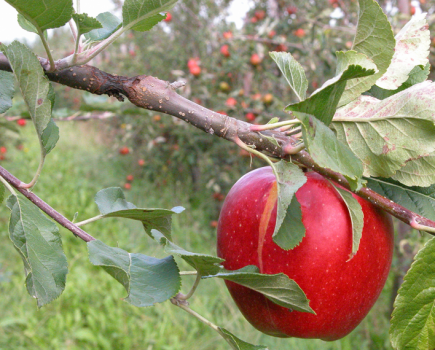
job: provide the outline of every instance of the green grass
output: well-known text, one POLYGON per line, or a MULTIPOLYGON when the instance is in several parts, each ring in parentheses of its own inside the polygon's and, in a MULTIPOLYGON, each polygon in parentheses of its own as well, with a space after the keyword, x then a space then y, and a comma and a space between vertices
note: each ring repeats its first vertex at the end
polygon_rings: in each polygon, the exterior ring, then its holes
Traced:
MULTIPOLYGON (((0 349, 61 349, 172 350, 191 349, 212 350, 229 349, 228 345, 213 331, 180 309, 167 302, 148 308, 136 308, 121 300, 127 294, 120 285, 102 270, 91 265, 88 260, 86 244, 61 227, 64 249, 69 262, 69 270, 66 289, 59 299, 38 310, 35 301, 26 292, 22 262, 9 240, 7 229, 9 210, 3 205, 0 211, 0 335, 0 349)), ((48 157, 41 177, 34 192, 67 217, 72 218, 78 211, 78 221, 97 215, 98 211, 93 199, 96 192, 106 187, 122 185, 125 177, 135 166, 134 156, 110 157, 108 147, 97 143, 99 123, 61 125, 61 138, 58 145, 48 157)), ((388 338, 388 322, 389 290, 388 285, 371 313, 356 330, 342 340, 331 342, 316 340, 284 339, 273 338, 256 331, 240 314, 221 280, 208 280, 201 283, 196 294, 191 300, 191 308, 218 325, 225 327, 239 337, 252 343, 268 345, 271 350, 290 349, 294 350, 349 349, 390 349, 388 338)), ((135 178, 132 190, 127 193, 127 199, 139 206, 170 208, 176 205, 186 206, 187 211, 174 217, 173 236, 177 244, 189 250, 215 255, 215 232, 210 229, 201 209, 190 209, 188 194, 183 193, 183 185, 156 188, 154 184, 135 178)), ((107 244, 120 247, 128 251, 141 253, 156 257, 164 256, 159 246, 149 238, 137 222, 122 220, 109 219, 88 224, 84 229, 107 244)), ((8 160, 1 164, 23 181, 30 181, 33 172, 37 167, 39 150, 30 125, 23 132, 25 152, 9 149, 8 160)), ((183 280, 183 292, 187 291, 193 282, 193 277, 187 275, 183 280)), ((190 269, 180 262, 180 269, 190 269)))

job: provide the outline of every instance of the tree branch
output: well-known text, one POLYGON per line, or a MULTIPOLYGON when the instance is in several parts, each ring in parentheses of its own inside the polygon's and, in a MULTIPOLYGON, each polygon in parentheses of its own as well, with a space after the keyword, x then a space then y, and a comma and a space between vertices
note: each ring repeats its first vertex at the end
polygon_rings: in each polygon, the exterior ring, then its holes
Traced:
POLYGON ((0 166, 0 176, 4 179, 13 187, 43 211, 50 217, 77 236, 86 242, 89 242, 96 239, 90 235, 86 232, 75 225, 70 221, 46 203, 32 192, 31 192, 26 189, 20 188, 21 181, 14 176, 5 169, 0 166))
MULTIPOLYGON (((95 94, 104 94, 117 97, 120 102, 124 99, 122 95, 126 96, 132 103, 141 108, 165 113, 178 118, 210 134, 235 142, 239 140, 258 151, 279 159, 290 159, 318 173, 350 190, 348 182, 342 175, 317 165, 306 151, 301 151, 290 156, 288 151, 297 146, 299 140, 278 130, 267 130, 260 133, 250 131, 251 124, 231 117, 214 112, 187 99, 176 93, 174 88, 170 83, 151 76, 142 75, 130 78, 121 76, 115 76, 88 65, 72 67, 55 73, 47 73, 47 77, 52 81, 78 89, 85 90, 95 94)), ((413 212, 398 204, 393 202, 368 188, 363 188, 355 193, 372 203, 377 207, 386 211, 414 228, 426 230, 431 233, 435 228, 435 222, 413 212)), ((31 193, 18 187, 20 182, 0 167, 0 175, 5 174, 5 179, 50 216, 61 224, 86 241, 94 239, 51 208, 47 204, 31 193)), ((4 55, 0 54, 0 70, 6 70, 10 71, 10 67, 4 55)), ((43 68, 46 62, 42 59, 43 68)))

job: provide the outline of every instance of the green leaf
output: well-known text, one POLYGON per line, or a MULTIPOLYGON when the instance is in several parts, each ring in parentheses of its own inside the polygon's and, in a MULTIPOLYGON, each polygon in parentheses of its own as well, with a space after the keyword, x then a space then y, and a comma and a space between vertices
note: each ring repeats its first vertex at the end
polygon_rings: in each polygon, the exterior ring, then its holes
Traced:
POLYGON ((30 114, 35 125, 40 142, 43 149, 44 156, 54 147, 58 137, 58 130, 56 125, 52 121, 51 115, 52 109, 52 103, 50 99, 50 84, 46 77, 38 59, 34 53, 24 45, 16 41, 8 46, 2 45, 1 49, 8 59, 20 87, 21 92, 28 108, 30 114))
POLYGON ((5 186, 1 183, 0 184, 0 204, 2 204, 4 200, 6 192, 6 190, 5 186))
POLYGON ((23 14, 18 13, 17 18, 18 23, 20 26, 20 27, 29 32, 35 33, 38 34, 38 31, 35 26, 22 15, 23 14))
POLYGON ((15 91, 14 84, 14 77, 12 73, 4 71, 0 71, 0 113, 4 113, 5 112, 11 107, 12 107, 12 99, 15 91))
POLYGON ((365 55, 374 62, 378 70, 377 73, 371 76, 352 80, 347 82, 345 90, 339 102, 338 107, 345 105, 354 100, 364 92, 370 89, 383 74, 387 71, 394 53, 395 43, 394 34, 390 24, 386 16, 379 5, 375 0, 359 0, 359 10, 357 30, 352 49, 365 55))
POLYGON ((169 256, 163 259, 158 259, 140 254, 129 253, 119 248, 114 248, 106 245, 97 239, 87 243, 88 247, 90 260, 93 265, 100 266, 120 283, 124 286, 128 294, 125 300, 135 306, 142 307, 152 306, 156 303, 161 303, 173 297, 179 292, 181 285, 181 280, 178 268, 172 256, 169 256))
POLYGON ((283 249, 288 250, 293 248, 300 244, 305 235, 305 228, 302 222, 302 214, 300 206, 295 195, 296 191, 306 183, 307 179, 302 170, 297 166, 291 163, 282 160, 275 165, 275 169, 279 177, 279 181, 277 181, 277 215, 275 227, 273 235, 273 241, 283 249))
POLYGON ((270 119, 266 124, 266 125, 269 124, 273 124, 279 122, 279 118, 278 117, 274 117, 270 119))
POLYGON ((178 0, 161 0, 157 1, 141 0, 126 0, 122 8, 123 26, 140 31, 145 31, 150 29, 157 23, 166 17, 160 13, 169 11, 178 0))
POLYGON ((238 350, 268 350, 268 348, 262 345, 257 346, 246 342, 242 340, 235 336, 227 330, 221 327, 218 327, 219 331, 219 332, 222 336, 230 345, 233 349, 238 350))
POLYGON ((295 115, 302 123, 302 131, 305 144, 311 156, 316 163, 322 167, 328 168, 345 176, 353 191, 361 186, 360 182, 363 171, 363 167, 360 160, 354 154, 347 145, 338 140, 333 131, 319 120, 309 115, 301 113, 295 113, 295 115))
POLYGON ((33 204, 24 199, 24 201, 12 195, 7 199, 7 205, 11 212, 9 227, 10 238, 23 261, 26 277, 26 283, 28 292, 32 297, 36 298, 38 307, 41 307, 59 297, 65 288, 66 278, 68 271, 66 258, 62 248, 62 244, 57 226, 43 215, 41 211, 33 204))
POLYGON ((79 35, 87 33, 93 30, 103 28, 103 25, 95 18, 89 16, 85 13, 81 14, 74 13, 72 17, 76 24, 78 31, 79 35))
POLYGON ((396 43, 394 54, 391 63, 386 72, 375 84, 381 88, 391 90, 395 90, 401 86, 408 78, 411 71, 417 66, 425 67, 428 63, 429 50, 431 42, 429 28, 426 19, 426 14, 422 13, 414 16, 410 20, 395 37, 396 43))
POLYGON ((303 68, 293 57, 290 53, 280 52, 270 52, 269 54, 271 58, 275 61, 288 83, 291 88, 296 95, 299 101, 303 101, 306 97, 306 93, 308 86, 308 81, 306 77, 305 72, 303 68))
MULTIPOLYGON (((384 100, 380 101, 372 97, 364 96, 338 110, 331 126, 336 131, 337 137, 341 142, 346 143, 355 154, 363 163, 365 176, 384 177, 391 177, 410 160, 414 159, 430 157, 435 150, 435 84, 427 81, 411 87, 384 100)), ((425 177, 416 173, 411 176, 399 178, 407 186, 419 185, 427 186, 434 182, 425 182, 425 177)))
POLYGON ((94 199, 102 215, 110 214, 111 213, 122 210, 134 209, 137 207, 131 203, 126 201, 125 196, 121 188, 117 187, 112 187, 105 189, 101 190, 96 194, 94 199))
POLYGON ((307 99, 301 102, 287 106, 286 110, 305 113, 313 115, 328 126, 332 120, 339 101, 346 86, 347 81, 356 78, 369 76, 375 74, 376 70, 374 63, 363 54, 360 54, 354 51, 348 51, 346 52, 337 52, 337 71, 335 77, 325 82, 322 87, 317 90, 307 99))
POLYGON ((38 27, 42 31, 48 29, 61 27, 68 22, 71 18, 74 10, 72 0, 4 0, 12 6, 30 22, 31 22, 34 27, 38 27))
POLYGON ((395 308, 392 315, 390 331, 390 336, 392 344, 395 349, 424 350, 435 348, 435 267, 433 263, 435 258, 435 240, 433 237, 417 254, 413 263, 404 278, 404 282, 400 288, 394 304, 395 308))
POLYGON ((100 190, 95 197, 95 201, 97 204, 101 213, 105 217, 115 217, 132 219, 141 221, 147 233, 152 237, 151 230, 155 229, 164 234, 167 239, 171 240, 171 233, 172 215, 181 213, 185 209, 182 207, 175 207, 170 210, 157 208, 137 208, 133 204, 126 201, 123 191, 117 187, 100 190))
POLYGON ((262 294, 267 298, 276 304, 293 310, 304 312, 315 313, 309 305, 309 301, 303 291, 294 280, 292 280, 286 275, 282 273, 270 275, 259 273, 259 270, 256 266, 250 265, 241 269, 232 271, 222 269, 222 271, 217 274, 203 277, 204 278, 210 278, 215 277, 231 281, 251 289, 262 294))
POLYGON ((414 67, 414 68, 409 74, 408 78, 398 89, 394 90, 386 90, 381 88, 374 84, 371 89, 368 91, 368 95, 372 96, 378 99, 382 100, 387 98, 412 86, 426 81, 430 72, 430 63, 427 63, 425 67, 418 66, 414 67))
POLYGON ((176 255, 180 257, 186 261, 190 265, 202 276, 213 275, 218 273, 221 269, 221 263, 225 260, 220 258, 209 255, 200 254, 194 253, 187 251, 180 247, 176 245, 169 240, 160 232, 152 228, 151 233, 152 237, 162 245, 167 253, 172 255, 176 255))
POLYGON ((333 185, 338 192, 345 203, 348 209, 351 220, 352 226, 352 251, 350 255, 350 260, 357 253, 362 235, 364 224, 364 214, 362 208, 357 199, 355 199, 351 193, 333 184, 333 185))
POLYGON ((418 214, 431 220, 435 220, 435 185, 428 187, 408 187, 398 182, 391 179, 373 178, 366 178, 367 182, 367 186, 383 196, 393 201, 418 214))
POLYGON ((85 39, 91 42, 98 42, 103 40, 107 38, 122 26, 122 21, 117 17, 109 12, 99 13, 96 18, 102 25, 101 29, 94 29, 84 35, 85 39))
POLYGON ((41 136, 41 140, 43 148, 45 149, 45 153, 47 154, 56 146, 57 142, 59 139, 59 129, 55 123, 53 119, 51 119, 47 126, 44 130, 41 136))

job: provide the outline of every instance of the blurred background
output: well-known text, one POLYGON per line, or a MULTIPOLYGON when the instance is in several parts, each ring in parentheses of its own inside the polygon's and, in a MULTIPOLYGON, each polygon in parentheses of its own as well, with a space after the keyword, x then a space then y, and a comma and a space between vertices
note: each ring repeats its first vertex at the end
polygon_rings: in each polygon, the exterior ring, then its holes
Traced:
MULTIPOLYGON (((284 117, 283 108, 296 100, 268 53, 272 51, 289 51, 304 67, 312 92, 335 74, 335 52, 350 49, 357 26, 357 0, 217 0, 180 0, 165 21, 146 33, 129 32, 90 63, 110 73, 127 76, 152 75, 171 82, 181 80, 187 83, 178 93, 208 108, 253 123, 265 123, 273 117, 284 117)), ((54 116, 61 131, 59 144, 48 157, 41 177, 33 191, 70 219, 78 212, 77 222, 99 214, 93 198, 100 189, 113 186, 123 187, 128 200, 140 207, 172 208, 178 204, 188 209, 174 218, 173 236, 176 243, 185 249, 215 255, 215 228, 225 194, 241 175, 264 164, 230 143, 201 132, 171 116, 139 109, 129 103, 55 85, 56 97, 54 116)), ((214 332, 168 302, 144 309, 136 308, 122 301, 127 293, 111 277, 88 262, 86 245, 61 227, 61 233, 69 265, 67 287, 61 298, 39 310, 26 292, 22 262, 8 238, 8 210, 4 205, 0 210, 0 319, 0 349, 175 349, 227 349, 228 345, 214 332)), ((250 343, 267 345, 271 349, 390 349, 388 330, 392 304, 403 276, 416 252, 428 238, 396 222, 397 234, 395 256, 388 282, 374 308, 358 328, 342 340, 329 342, 315 340, 279 339, 261 334, 245 321, 232 301, 222 281, 206 280, 201 283, 191 303, 192 309, 250 343)), ((23 181, 30 181, 39 163, 38 141, 21 97, 17 92, 12 109, 0 117, 0 164, 23 181)), ((134 222, 107 219, 86 225, 86 230, 106 243, 133 252, 162 258, 165 254, 143 231, 141 225, 134 222)), ((427 12, 431 31, 435 30, 435 4, 429 0, 411 1, 379 1, 396 32, 416 13, 427 12)), ((4 2, 0 2, 1 41, 6 43, 18 38, 44 57, 43 45, 34 34, 25 34, 14 27, 15 11, 4 2)), ((49 33, 49 41, 55 59, 72 54, 73 42, 70 30, 66 27, 49 33)), ((81 10, 95 16, 100 12, 109 11, 120 17, 121 0, 99 2, 82 1, 81 10)), ((183 277, 183 291, 187 291, 193 282, 192 276, 183 277)), ((432 43, 430 63, 435 64, 434 47, 432 43)), ((180 269, 190 269, 180 260, 180 269)))

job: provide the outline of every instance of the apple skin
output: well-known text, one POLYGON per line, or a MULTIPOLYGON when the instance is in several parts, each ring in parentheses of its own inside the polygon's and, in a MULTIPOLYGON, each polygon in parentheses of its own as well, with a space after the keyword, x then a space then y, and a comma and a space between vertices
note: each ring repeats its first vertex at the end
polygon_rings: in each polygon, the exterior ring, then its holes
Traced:
POLYGON ((297 191, 296 196, 302 208, 302 220, 307 232, 301 243, 292 250, 285 251, 271 240, 276 220, 276 180, 270 167, 253 170, 241 178, 232 188, 224 201, 217 228, 217 254, 225 260, 224 267, 229 270, 235 270, 248 265, 256 265, 262 273, 269 274, 284 273, 297 282, 304 291, 316 315, 290 310, 273 303, 259 293, 230 281, 226 281, 229 291, 245 318, 257 329, 269 335, 280 337, 318 338, 330 341, 339 339, 351 332, 365 317, 377 299, 385 283, 391 264, 393 249, 393 226, 390 216, 374 207, 371 203, 353 194, 361 205, 364 213, 364 226, 358 253, 349 261, 352 244, 351 220, 346 205, 332 185, 318 173, 306 172, 307 182, 297 191))

